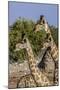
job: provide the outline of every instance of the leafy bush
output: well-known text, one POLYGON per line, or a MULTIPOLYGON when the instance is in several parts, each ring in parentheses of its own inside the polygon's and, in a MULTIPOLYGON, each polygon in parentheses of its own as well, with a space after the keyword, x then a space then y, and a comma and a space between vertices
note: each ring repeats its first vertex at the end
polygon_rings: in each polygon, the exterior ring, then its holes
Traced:
MULTIPOLYGON (((22 49, 16 52, 14 51, 16 47, 16 44, 21 42, 23 38, 22 37, 23 34, 25 33, 25 34, 29 40, 31 44, 33 52, 35 56, 38 55, 42 46, 44 41, 45 41, 46 33, 44 29, 45 28, 41 28, 43 29, 35 33, 33 30, 35 25, 35 24, 36 23, 31 20, 27 20, 23 18, 24 19, 19 18, 13 25, 9 27, 10 31, 9 29, 9 62, 14 62, 19 61, 17 62, 22 62, 28 58, 28 57, 27 53, 25 49, 22 49)), ((55 40, 57 44, 57 40, 56 33, 54 33, 52 34, 54 39, 55 39, 55 40)), ((53 29, 50 30, 53 31, 53 29)), ((55 29, 54 30, 55 32, 55 29)))

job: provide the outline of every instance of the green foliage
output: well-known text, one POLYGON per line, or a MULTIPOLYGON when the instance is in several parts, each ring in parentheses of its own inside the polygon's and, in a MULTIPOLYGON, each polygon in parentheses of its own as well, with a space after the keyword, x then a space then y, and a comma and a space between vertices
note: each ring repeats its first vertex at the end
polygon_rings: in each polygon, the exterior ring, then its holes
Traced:
POLYGON ((35 33, 34 31, 33 31, 28 32, 27 36, 28 34, 28 39, 29 39, 34 53, 34 55, 38 55, 38 53, 39 53, 41 48, 42 48, 43 43, 45 40, 46 34, 47 33, 43 30, 40 31, 35 33))
MULTIPOLYGON (((27 20, 23 18, 23 19, 20 18, 17 20, 16 21, 13 25, 8 28, 10 28, 9 33, 9 62, 17 62, 17 61, 21 63, 22 62, 28 58, 28 57, 27 53, 25 49, 21 49, 21 50, 15 52, 16 46, 17 43, 21 43, 21 42, 23 38, 22 37, 23 33, 25 33, 25 34, 29 40, 31 44, 33 52, 35 56, 38 55, 43 44, 43 42, 45 42, 46 33, 44 29, 45 28, 40 28, 43 29, 35 33, 33 30, 35 25, 35 24, 36 23, 31 20, 27 20)), ((56 32, 53 33, 52 31, 53 34, 52 34, 55 41, 57 42, 56 32)), ((53 31, 53 29, 50 30, 53 31)), ((55 32, 55 29, 54 30, 55 32)))
POLYGON ((13 25, 8 28, 10 28, 9 33, 9 58, 10 60, 8 61, 13 62, 18 61, 21 62, 27 58, 27 55, 26 50, 22 49, 20 51, 14 52, 15 48, 16 48, 16 44, 21 42, 22 40, 22 34, 25 33, 26 35, 32 31, 34 27, 34 22, 31 20, 26 20, 23 18, 24 19, 19 18, 13 25), (19 61, 19 60, 20 60, 21 61, 19 61))

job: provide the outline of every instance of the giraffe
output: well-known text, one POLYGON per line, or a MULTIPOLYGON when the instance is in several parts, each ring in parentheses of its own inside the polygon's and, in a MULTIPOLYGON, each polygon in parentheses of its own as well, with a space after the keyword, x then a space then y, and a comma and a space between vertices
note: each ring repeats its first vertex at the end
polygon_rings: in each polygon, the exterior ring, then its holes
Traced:
MULTIPOLYGON (((31 74, 23 77, 18 81, 17 88, 20 87, 32 87, 33 86, 34 87, 39 86, 37 87, 42 86, 48 86, 53 85, 53 82, 50 81, 44 73, 45 72, 41 72, 39 68, 37 67, 36 60, 33 53, 30 43, 27 37, 24 44, 21 44, 21 47, 19 47, 20 49, 25 48, 28 54, 28 62, 31 73, 31 74), (28 76, 28 81, 27 79, 28 76), (33 85, 32 86, 32 84, 33 84, 33 85)), ((19 46, 19 45, 18 44, 18 46, 19 46)))
POLYGON ((35 32, 36 32, 38 31, 41 30, 41 27, 44 27, 46 32, 46 39, 48 40, 46 42, 44 42, 44 44, 43 44, 43 48, 50 47, 50 51, 49 51, 53 59, 55 64, 55 76, 54 77, 55 80, 54 80, 55 85, 57 85, 57 82, 58 82, 58 49, 52 37, 51 33, 50 28, 48 27, 48 24, 45 18, 42 14, 40 18, 40 23, 36 25, 35 32), (38 28, 38 26, 40 27, 38 28), (40 26, 39 26, 40 25, 40 26), (39 28, 40 28, 40 29, 39 28))

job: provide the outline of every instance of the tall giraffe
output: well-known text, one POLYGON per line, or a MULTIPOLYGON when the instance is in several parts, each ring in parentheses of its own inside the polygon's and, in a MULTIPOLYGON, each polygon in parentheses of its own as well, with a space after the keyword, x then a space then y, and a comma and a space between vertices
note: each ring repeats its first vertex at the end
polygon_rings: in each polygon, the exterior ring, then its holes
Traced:
POLYGON ((47 42, 44 43, 43 47, 46 47, 44 48, 49 47, 50 47, 50 53, 54 61, 55 65, 55 77, 54 78, 55 80, 54 81, 56 86, 58 82, 58 49, 52 37, 51 32, 48 26, 48 24, 44 16, 42 14, 40 18, 40 23, 36 25, 35 33, 36 32, 38 31, 42 28, 40 27, 44 27, 47 35, 46 40, 47 38, 47 42), (39 27, 39 28, 38 29, 38 27, 39 27))
POLYGON ((31 75, 22 77, 19 81, 17 85, 17 87, 21 87, 25 87, 26 83, 26 82, 32 82, 26 86, 31 87, 32 87, 32 83, 34 87, 37 86, 48 86, 53 85, 53 82, 50 82, 50 81, 46 76, 43 71, 42 73, 38 67, 37 68, 36 60, 33 53, 30 43, 28 39, 29 38, 26 38, 25 43, 25 44, 18 45, 21 46, 18 48, 26 48, 26 50, 28 54, 28 61, 31 73, 31 75), (28 77, 28 81, 27 81, 27 77, 28 77), (23 85, 24 86, 22 86, 22 85, 23 85))

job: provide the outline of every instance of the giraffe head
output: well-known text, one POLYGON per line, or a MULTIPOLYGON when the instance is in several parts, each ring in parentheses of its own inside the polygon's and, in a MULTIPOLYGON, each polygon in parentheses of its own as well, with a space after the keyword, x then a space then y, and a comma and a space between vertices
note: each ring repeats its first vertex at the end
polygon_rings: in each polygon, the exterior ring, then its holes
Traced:
POLYGON ((27 41, 25 37, 25 34, 22 35, 22 39, 21 43, 17 43, 16 46, 16 47, 15 51, 19 51, 21 49, 26 49, 27 45, 26 41, 27 43, 27 41))
POLYGON ((48 24, 44 16, 45 15, 41 15, 39 20, 37 24, 36 23, 34 30, 35 28, 35 32, 42 30, 46 30, 44 31, 48 32, 48 24))
POLYGON ((45 15, 41 15, 40 18, 40 24, 44 24, 48 22, 46 20, 44 16, 45 15))

